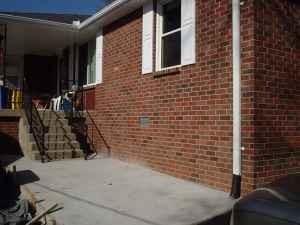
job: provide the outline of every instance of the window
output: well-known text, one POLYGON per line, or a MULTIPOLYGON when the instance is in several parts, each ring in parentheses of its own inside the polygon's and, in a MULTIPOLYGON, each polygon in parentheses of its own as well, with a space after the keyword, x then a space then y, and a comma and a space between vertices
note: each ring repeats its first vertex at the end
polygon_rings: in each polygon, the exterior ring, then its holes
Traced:
POLYGON ((96 82, 96 40, 92 40, 85 44, 80 47, 79 54, 79 84, 82 85, 86 85, 95 84, 96 82))
POLYGON ((168 1, 160 1, 157 8, 158 8, 158 35, 157 48, 158 52, 157 63, 158 69, 162 69, 177 66, 181 64, 181 0, 171 0, 168 1))
POLYGON ((95 40, 88 42, 88 57, 87 74, 87 84, 92 84, 96 82, 96 54, 95 56, 96 50, 96 42, 95 40))

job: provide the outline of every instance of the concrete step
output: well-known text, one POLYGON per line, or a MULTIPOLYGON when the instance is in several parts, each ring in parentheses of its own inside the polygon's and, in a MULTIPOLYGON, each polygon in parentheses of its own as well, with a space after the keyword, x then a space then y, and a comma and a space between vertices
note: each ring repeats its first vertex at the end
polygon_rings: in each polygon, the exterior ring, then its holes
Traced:
POLYGON ((50 116, 48 115, 52 116, 56 116, 54 115, 59 116, 64 116, 66 115, 65 112, 61 111, 43 110, 38 110, 42 118, 44 116, 50 116))
MULTIPOLYGON (((80 144, 76 141, 66 142, 60 141, 56 141, 58 142, 47 142, 45 143, 45 147, 46 147, 48 151, 55 151, 59 149, 66 149, 71 150, 76 149, 80 149, 80 144)), ((38 151, 38 146, 35 142, 31 142, 30 145, 30 149, 33 151, 38 151)))
MULTIPOLYGON (((62 111, 56 112, 58 111, 46 110, 39 110, 39 111, 41 118, 45 118, 47 117, 51 118, 56 117, 63 118, 68 114, 62 111)), ((74 112, 73 116, 74 115, 76 117, 86 117, 87 115, 88 114, 84 111, 79 111, 81 112, 74 112)))
MULTIPOLYGON (((54 161, 67 159, 82 158, 84 157, 84 155, 81 149, 76 149, 74 150, 63 150, 49 151, 47 152, 50 158, 54 161)), ((39 152, 37 151, 32 151, 30 155, 30 158, 33 160, 41 160, 41 157, 39 152)))
POLYGON ((44 111, 39 111, 40 116, 42 120, 46 120, 65 119, 66 115, 66 113, 62 112, 45 111, 44 111))
MULTIPOLYGON (((63 126, 61 127, 57 126, 53 126, 51 127, 45 127, 46 129, 46 134, 56 134, 63 135, 63 134, 67 135, 73 132, 72 131, 72 130, 70 126, 63 126)), ((25 128, 28 133, 30 132, 30 128, 31 127, 27 126, 25 128)))
POLYGON ((66 119, 44 119, 43 122, 44 125, 47 126, 57 126, 62 125, 60 126, 65 126, 69 125, 68 120, 66 119))
POLYGON ((72 133, 71 127, 69 126, 52 126, 48 128, 48 133, 54 133, 65 134, 72 133))
MULTIPOLYGON (((72 141, 76 141, 76 135, 72 133, 65 133, 67 134, 61 133, 47 133, 45 136, 45 142, 51 142, 64 141, 68 142, 72 141)), ((30 142, 34 142, 35 140, 33 134, 30 134, 30 142)))

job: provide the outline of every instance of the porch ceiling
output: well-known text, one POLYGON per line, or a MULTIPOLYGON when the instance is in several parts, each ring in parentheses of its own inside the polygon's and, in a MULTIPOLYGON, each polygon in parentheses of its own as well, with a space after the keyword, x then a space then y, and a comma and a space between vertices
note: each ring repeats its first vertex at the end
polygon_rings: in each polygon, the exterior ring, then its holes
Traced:
POLYGON ((10 55, 38 54, 43 55, 51 55, 59 53, 62 49, 71 44, 75 38, 76 31, 69 29, 64 29, 54 26, 47 26, 43 24, 24 23, 16 21, 6 21, 0 18, 0 23, 7 24, 7 54, 10 55))

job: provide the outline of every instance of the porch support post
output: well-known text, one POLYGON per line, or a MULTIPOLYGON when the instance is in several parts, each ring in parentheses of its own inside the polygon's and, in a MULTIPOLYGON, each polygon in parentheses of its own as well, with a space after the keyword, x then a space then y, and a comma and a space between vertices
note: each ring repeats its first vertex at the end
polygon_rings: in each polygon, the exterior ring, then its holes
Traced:
POLYGON ((73 46, 73 79, 72 84, 75 85, 76 85, 76 81, 77 67, 77 60, 78 56, 77 51, 77 44, 76 42, 73 46))
POLYGON ((7 74, 6 68, 7 54, 7 24, 4 24, 4 45, 3 60, 3 85, 5 88, 6 84, 7 74))
POLYGON ((58 97, 61 93, 61 59, 59 54, 57 57, 57 95, 58 97))

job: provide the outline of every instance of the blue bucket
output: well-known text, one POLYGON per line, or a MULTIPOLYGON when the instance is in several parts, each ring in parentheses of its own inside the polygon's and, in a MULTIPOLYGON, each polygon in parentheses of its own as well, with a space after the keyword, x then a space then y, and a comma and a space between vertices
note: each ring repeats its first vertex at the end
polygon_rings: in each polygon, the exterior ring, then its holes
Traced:
POLYGON ((8 98, 7 100, 8 89, 2 86, 0 86, 0 109, 4 109, 7 108, 7 104, 8 98))
POLYGON ((1 85, 0 87, 0 109, 3 109, 4 107, 3 101, 3 97, 4 93, 3 94, 4 89, 1 85))

